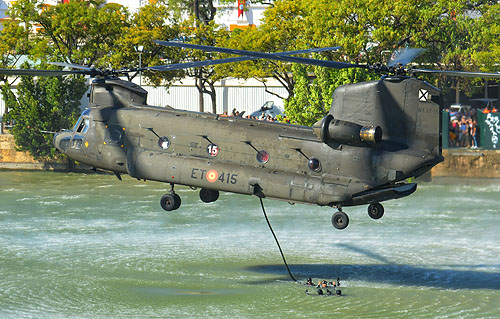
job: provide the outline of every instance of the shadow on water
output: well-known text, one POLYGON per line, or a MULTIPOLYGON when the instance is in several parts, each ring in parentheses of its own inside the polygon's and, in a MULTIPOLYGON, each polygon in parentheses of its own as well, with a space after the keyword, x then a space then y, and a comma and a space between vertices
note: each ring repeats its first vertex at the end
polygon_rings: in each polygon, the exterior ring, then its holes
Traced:
MULTIPOLYGON (((340 264, 336 265, 326 264, 294 264, 289 265, 292 273, 295 277, 304 278, 310 277, 332 279, 339 277, 341 281, 363 281, 384 284, 388 284, 406 286, 416 286, 445 289, 489 289, 500 290, 500 273, 468 270, 429 268, 424 266, 420 266, 397 264, 340 264)), ((259 265, 247 267, 246 270, 256 272, 267 273, 277 275, 283 275, 282 279, 288 278, 284 265, 259 265)), ((456 265, 450 267, 471 268, 468 266, 460 266, 456 265)), ((256 284, 262 284, 261 280, 256 284)))

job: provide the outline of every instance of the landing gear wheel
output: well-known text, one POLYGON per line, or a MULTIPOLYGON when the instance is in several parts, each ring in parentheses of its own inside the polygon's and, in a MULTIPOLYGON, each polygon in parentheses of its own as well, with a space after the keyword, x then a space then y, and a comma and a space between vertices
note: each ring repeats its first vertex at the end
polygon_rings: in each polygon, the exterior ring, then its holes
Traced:
POLYGON ((200 191, 199 195, 201 200, 206 203, 208 203, 216 201, 219 197, 219 191, 202 188, 200 191))
POLYGON ((346 213, 340 211, 335 213, 334 213, 332 217, 332 224, 335 228, 340 230, 344 229, 348 226, 349 222, 349 219, 346 213))
POLYGON ((170 211, 175 210, 179 208, 181 204, 181 200, 180 196, 174 193, 175 194, 166 194, 161 197, 160 204, 162 208, 166 211, 170 211))
POLYGON ((373 219, 380 219, 384 214, 384 210, 383 206, 379 203, 373 203, 368 206, 368 215, 373 219))
POLYGON ((179 195, 175 193, 173 194, 175 203, 174 208, 174 210, 178 209, 181 205, 181 199, 179 195))

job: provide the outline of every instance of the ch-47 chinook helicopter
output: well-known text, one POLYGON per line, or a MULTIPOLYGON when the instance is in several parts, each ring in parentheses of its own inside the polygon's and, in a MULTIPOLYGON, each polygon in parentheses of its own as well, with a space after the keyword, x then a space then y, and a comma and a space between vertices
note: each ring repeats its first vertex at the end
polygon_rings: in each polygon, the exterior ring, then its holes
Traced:
POLYGON ((416 190, 417 184, 404 182, 411 177, 418 177, 443 160, 441 153, 441 119, 440 90, 426 82, 408 75, 416 73, 443 73, 456 76, 491 77, 499 78, 500 74, 445 71, 421 69, 407 69, 403 67, 418 54, 418 50, 408 50, 397 58, 388 66, 372 66, 296 57, 292 54, 326 50, 316 49, 276 53, 253 52, 172 42, 157 41, 158 44, 242 55, 242 57, 108 72, 76 65, 59 64, 77 69, 53 71, 0 69, 0 74, 44 76, 58 76, 68 74, 85 74, 95 78, 91 84, 88 109, 84 110, 74 128, 54 135, 54 146, 70 158, 97 168, 112 171, 120 178, 120 174, 127 174, 134 178, 169 183, 172 189, 160 199, 161 207, 169 212, 181 206, 181 198, 174 191, 175 184, 200 188, 200 197, 203 202, 212 202, 218 199, 220 191, 252 195, 283 200, 292 203, 306 203, 335 207, 339 210, 332 215, 332 223, 335 228, 344 229, 349 224, 348 216, 342 211, 342 207, 368 204, 368 215, 375 219, 383 217, 384 209, 380 202, 410 195, 416 190), (337 68, 355 68, 376 69, 385 74, 380 80, 341 86, 335 90, 330 113, 311 127, 260 121, 151 106, 147 104, 147 92, 138 85, 118 78, 118 75, 145 70, 164 71, 262 58, 337 68))

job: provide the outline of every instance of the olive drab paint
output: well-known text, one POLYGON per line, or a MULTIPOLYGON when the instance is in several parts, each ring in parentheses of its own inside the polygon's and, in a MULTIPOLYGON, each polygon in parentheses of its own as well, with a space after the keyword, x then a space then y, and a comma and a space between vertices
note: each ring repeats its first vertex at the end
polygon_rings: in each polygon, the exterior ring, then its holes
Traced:
POLYGON ((442 160, 440 142, 439 109, 439 90, 423 81, 408 77, 397 77, 339 87, 335 92, 329 116, 312 127, 308 127, 162 108, 146 105, 147 92, 132 83, 117 79, 100 79, 93 82, 90 97, 90 108, 83 113, 76 127, 82 122, 86 131, 65 131, 55 136, 54 143, 59 150, 72 158, 88 165, 141 179, 229 192, 279 199, 290 202, 307 203, 340 207, 375 203, 408 195, 415 191, 416 185, 403 182, 408 178, 421 175, 442 160), (428 92, 426 101, 418 98, 421 88, 428 92), (81 140, 85 148, 79 147, 75 140, 81 140))
MULTIPOLYGON (((380 202, 410 195, 418 188, 413 178, 420 176, 442 161, 442 100, 440 90, 413 75, 420 74, 442 74, 453 76, 500 78, 498 73, 432 70, 404 66, 424 51, 412 48, 398 50, 388 65, 367 65, 292 56, 298 54, 336 50, 340 47, 310 49, 273 53, 258 52, 166 41, 154 41, 160 45, 186 48, 237 55, 241 57, 148 67, 138 69, 104 70, 62 63, 57 64, 78 70, 42 70, 0 69, 0 74, 11 75, 53 76, 73 74, 88 75, 96 79, 91 84, 89 109, 85 110, 73 129, 56 134, 53 141, 56 148, 71 158, 94 167, 114 172, 119 179, 122 173, 141 180, 150 180, 171 184, 170 192, 161 197, 160 206, 167 211, 178 209, 181 205, 181 197, 173 191, 175 183, 200 189, 200 199, 207 203, 217 200, 221 191, 278 199, 293 203, 305 203, 335 207, 339 210, 332 215, 332 225, 338 229, 344 229, 350 221, 342 210, 343 206, 368 205, 368 215, 375 220, 383 217, 384 209, 380 202), (340 86, 333 92, 333 101, 329 114, 310 127, 184 111, 147 105, 147 91, 135 84, 117 77, 142 70, 164 71, 214 65, 262 58, 338 69, 357 68, 383 73, 381 80, 340 86)), ((497 118, 490 117, 493 144, 498 142, 497 118)))

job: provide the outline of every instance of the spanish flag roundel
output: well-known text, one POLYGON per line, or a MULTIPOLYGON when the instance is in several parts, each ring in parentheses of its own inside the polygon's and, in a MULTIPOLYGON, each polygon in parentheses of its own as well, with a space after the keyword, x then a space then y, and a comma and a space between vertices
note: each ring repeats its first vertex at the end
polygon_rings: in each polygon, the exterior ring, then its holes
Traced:
POLYGON ((211 182, 211 183, 215 182, 218 178, 219 175, 217 171, 215 170, 210 170, 206 173, 206 177, 207 181, 211 182))

